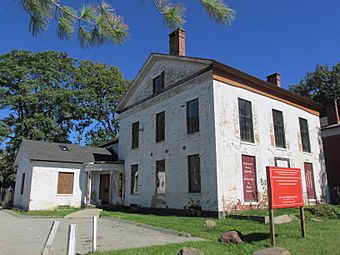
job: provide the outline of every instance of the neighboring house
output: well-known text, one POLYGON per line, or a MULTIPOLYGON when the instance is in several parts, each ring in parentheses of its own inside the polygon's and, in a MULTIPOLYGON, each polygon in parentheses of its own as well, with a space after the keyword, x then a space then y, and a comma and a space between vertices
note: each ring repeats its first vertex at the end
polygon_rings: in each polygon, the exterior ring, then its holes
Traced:
POLYGON ((80 207, 81 205, 90 203, 95 204, 102 203, 121 202, 121 192, 114 188, 120 185, 115 185, 115 180, 118 180, 124 170, 123 163, 118 161, 115 153, 104 148, 100 148, 84 147, 75 145, 24 140, 21 145, 15 163, 17 168, 16 181, 14 200, 14 206, 20 208, 28 210, 46 210, 55 209, 60 206, 80 207))
MULTIPOLYGON (((306 205, 325 201, 327 193, 327 181, 320 134, 321 130, 319 118, 320 105, 310 100, 295 95, 280 87, 280 74, 269 75, 267 82, 213 60, 185 56, 185 32, 180 29, 170 34, 170 54, 151 54, 117 107, 120 118, 119 142, 113 142, 104 146, 118 152, 118 159, 125 163, 110 164, 111 174, 110 190, 121 191, 110 196, 109 203, 138 208, 142 210, 156 210, 168 213, 183 213, 185 208, 201 210, 203 215, 222 216, 227 210, 261 206, 266 204, 266 166, 301 167, 303 179, 303 188, 306 205)), ((53 195, 57 197, 57 170, 53 167, 54 178, 41 177, 41 185, 47 185, 50 179, 54 180, 53 195)), ((101 164, 86 164, 82 161, 77 164, 80 173, 83 166, 85 172, 89 166, 93 167, 101 164)), ((31 167, 29 157, 23 160, 19 153, 17 161, 27 160, 22 168, 31 167)), ((17 189, 21 187, 20 171, 18 170, 17 189)), ((88 180, 94 181, 94 172, 88 176, 88 180)), ((77 199, 77 206, 87 197, 77 199)), ((90 203, 99 202, 94 199, 92 194, 90 203)), ((86 160, 92 162, 97 160, 86 160)))
POLYGON ((340 100, 334 99, 326 108, 326 116, 321 119, 322 130, 321 131, 322 138, 326 163, 326 167, 331 198, 331 203, 340 204, 340 100))

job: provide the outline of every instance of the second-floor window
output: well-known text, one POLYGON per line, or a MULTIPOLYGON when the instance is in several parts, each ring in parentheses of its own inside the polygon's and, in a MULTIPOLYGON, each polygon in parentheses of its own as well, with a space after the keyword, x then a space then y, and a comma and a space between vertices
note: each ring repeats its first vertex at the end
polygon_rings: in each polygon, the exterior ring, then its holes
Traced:
POLYGON ((308 122, 306 119, 300 118, 299 117, 300 132, 301 136, 302 150, 305 152, 311 152, 310 139, 309 135, 308 122))
POLYGON ((254 141, 253 121, 252 114, 252 106, 251 102, 243 99, 238 98, 239 113, 240 133, 241 141, 249 142, 253 143, 254 141))
POLYGON ((192 133, 200 131, 199 130, 199 103, 198 99, 195 99, 188 102, 187 103, 187 132, 188 134, 192 133))
POLYGON ((284 128, 283 113, 280 111, 272 109, 273 121, 275 138, 275 143, 276 147, 285 148, 286 146, 285 133, 284 128))
POLYGON ((156 117, 156 142, 159 142, 165 140, 165 113, 164 111, 162 112, 157 114, 156 117))
POLYGON ((136 122, 132 124, 132 148, 137 148, 139 145, 139 122, 136 122))
POLYGON ((164 70, 160 75, 153 79, 153 93, 154 95, 157 94, 161 93, 164 89, 164 70))

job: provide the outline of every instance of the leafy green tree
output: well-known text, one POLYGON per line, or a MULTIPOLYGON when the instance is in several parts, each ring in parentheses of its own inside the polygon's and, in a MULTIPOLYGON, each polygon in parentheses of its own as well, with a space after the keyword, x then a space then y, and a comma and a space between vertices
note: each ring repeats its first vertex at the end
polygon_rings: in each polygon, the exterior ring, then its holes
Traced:
POLYGON ((79 90, 83 92, 80 98, 80 105, 85 111, 84 120, 87 122, 85 126, 89 126, 88 130, 85 135, 86 137, 86 143, 92 145, 98 145, 111 140, 117 136, 118 130, 118 121, 115 109, 119 101, 126 90, 128 83, 119 71, 117 67, 108 66, 104 64, 96 63, 89 61, 80 61, 79 70, 75 78, 79 86, 79 90))
POLYGON ((306 74, 305 78, 301 80, 298 84, 290 86, 289 90, 299 95, 309 98, 318 102, 322 104, 327 105, 332 99, 336 98, 340 99, 340 62, 331 68, 327 65, 317 65, 315 71, 309 72, 306 74))
POLYGON ((9 147, 7 151, 14 155, 23 138, 63 142, 68 142, 68 137, 74 126, 73 120, 81 117, 76 100, 74 100, 78 92, 72 89, 73 83, 73 77, 76 71, 75 64, 75 60, 69 58, 65 53, 51 52, 34 53, 27 51, 19 51, 15 50, 7 54, 0 56, 0 109, 9 111, 8 115, 0 120, 0 125, 2 133, 2 139, 7 139, 9 147))
POLYGON ((0 110, 4 115, 0 120, 0 143, 4 149, 2 153, 2 162, 0 167, 4 169, 0 181, 7 182, 13 179, 14 170, 12 166, 17 151, 22 140, 27 139, 41 140, 53 142, 63 142, 67 143, 74 142, 73 136, 76 134, 79 138, 78 142, 83 142, 97 144, 115 138, 118 128, 117 116, 114 112, 115 107, 126 89, 127 83, 117 68, 87 61, 79 61, 68 57, 66 53, 52 52, 33 53, 28 51, 13 50, 9 53, 0 56, 0 110))
MULTIPOLYGON (((20 0, 22 7, 30 16, 29 28, 33 35, 36 36, 47 29, 49 24, 52 19, 56 20, 58 28, 58 35, 60 39, 69 39, 75 34, 77 35, 81 46, 84 47, 100 45, 109 42, 117 44, 123 43, 128 34, 128 27, 124 22, 122 17, 116 14, 115 10, 110 4, 100 0, 96 0, 96 5, 85 0, 81 1, 83 5, 78 11, 71 7, 63 4, 61 0, 20 0)), ((171 30, 182 26, 185 22, 184 16, 185 6, 181 3, 175 3, 169 0, 150 0, 155 8, 163 17, 165 22, 171 30)), ((211 18, 218 23, 225 24, 230 23, 234 18, 235 12, 226 5, 223 0, 198 0, 211 18)))

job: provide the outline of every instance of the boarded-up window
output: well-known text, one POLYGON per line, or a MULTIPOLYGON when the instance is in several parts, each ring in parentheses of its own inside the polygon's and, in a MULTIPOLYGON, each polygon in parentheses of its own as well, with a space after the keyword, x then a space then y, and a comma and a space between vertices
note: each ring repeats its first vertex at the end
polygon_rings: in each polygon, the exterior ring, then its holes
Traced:
POLYGON ((136 122, 132 124, 132 148, 137 148, 139 145, 139 122, 136 122))
POLYGON ((242 155, 242 165, 243 179, 243 183, 244 201, 247 202, 256 202, 257 200, 257 188, 256 175, 255 170, 256 172, 255 161, 255 157, 252 156, 242 155))
POLYGON ((73 194, 73 187, 74 177, 74 173, 64 172, 59 172, 58 175, 58 189, 57 193, 60 194, 73 194))
POLYGON ((158 160, 160 161, 156 161, 156 192, 159 193, 165 193, 165 160, 158 160))
POLYGON ((132 165, 131 168, 131 194, 136 194, 138 193, 138 189, 139 183, 138 185, 139 176, 138 165, 132 165))
POLYGON ((241 141, 249 142, 253 143, 254 141, 253 121, 252 112, 252 106, 251 102, 243 99, 238 99, 239 112, 240 132, 241 141))
POLYGON ((199 130, 199 103, 198 99, 194 99, 194 100, 187 102, 187 132, 188 134, 192 133, 200 131, 199 130))
POLYGON ((308 122, 306 119, 300 118, 299 117, 300 130, 301 136, 302 150, 305 152, 311 152, 310 139, 309 135, 308 122))
POLYGON ((305 180, 307 195, 308 199, 314 199, 316 198, 315 191, 314 181, 313 166, 311 163, 304 163, 305 176, 305 180))
POLYGON ((198 154, 194 155, 192 155, 188 156, 189 184, 189 193, 200 193, 201 191, 201 184, 200 165, 200 158, 198 154))
POLYGON ((164 91, 164 70, 160 75, 153 79, 153 94, 158 94, 164 91))
POLYGON ((156 117, 156 142, 159 142, 165 140, 165 113, 164 111, 162 112, 157 114, 156 117))
POLYGON ((21 190, 20 194, 23 194, 24 192, 25 178, 25 173, 22 174, 21 186, 21 190))
POLYGON ((273 116, 273 120, 275 139, 275 143, 277 147, 284 148, 286 147, 285 133, 284 128, 283 113, 280 111, 272 109, 274 110, 272 112, 273 116))

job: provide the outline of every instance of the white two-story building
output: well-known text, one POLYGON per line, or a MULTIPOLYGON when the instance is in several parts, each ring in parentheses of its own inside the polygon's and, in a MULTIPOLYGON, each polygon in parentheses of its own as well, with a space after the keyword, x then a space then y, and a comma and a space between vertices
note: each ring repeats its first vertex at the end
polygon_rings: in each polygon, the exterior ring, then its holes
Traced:
POLYGON ((125 182, 124 205, 157 209, 162 208, 168 211, 180 212, 185 208, 200 208, 204 214, 222 215, 227 210, 258 206, 266 202, 266 166, 286 166, 300 168, 302 172, 306 204, 324 201, 327 193, 327 183, 320 131, 319 116, 320 106, 314 102, 291 93, 280 87, 280 74, 273 74, 264 81, 213 60, 189 57, 185 56, 185 32, 180 29, 170 34, 170 54, 151 54, 124 96, 117 109, 120 115, 119 158, 125 161, 125 182))

